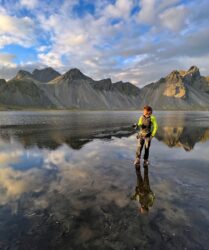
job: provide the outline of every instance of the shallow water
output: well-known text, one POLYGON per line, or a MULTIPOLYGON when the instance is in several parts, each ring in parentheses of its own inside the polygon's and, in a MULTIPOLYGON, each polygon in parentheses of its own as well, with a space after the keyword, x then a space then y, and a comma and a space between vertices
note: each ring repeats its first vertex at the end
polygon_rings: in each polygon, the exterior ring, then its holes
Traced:
POLYGON ((144 166, 136 171, 133 165, 136 147, 136 135, 130 125, 136 122, 140 113, 136 112, 0 112, 0 249, 121 249, 209 249, 208 237, 209 233, 209 192, 208 188, 209 178, 209 112, 155 112, 159 126, 156 136, 152 141, 150 152, 150 164, 144 175, 144 166), (148 189, 155 197, 147 212, 142 213, 141 203, 132 199, 137 185, 145 196, 143 188, 148 189))

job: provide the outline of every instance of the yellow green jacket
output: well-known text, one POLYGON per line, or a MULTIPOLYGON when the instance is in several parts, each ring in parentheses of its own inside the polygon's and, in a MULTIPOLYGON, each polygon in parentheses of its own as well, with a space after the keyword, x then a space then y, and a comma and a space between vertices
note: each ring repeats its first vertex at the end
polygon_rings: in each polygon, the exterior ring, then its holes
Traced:
MULTIPOLYGON (((155 116, 153 115, 151 115, 151 135, 154 137, 157 131, 158 127, 157 121, 155 116)), ((139 118, 137 125, 139 128, 142 124, 142 121, 143 115, 139 118)))

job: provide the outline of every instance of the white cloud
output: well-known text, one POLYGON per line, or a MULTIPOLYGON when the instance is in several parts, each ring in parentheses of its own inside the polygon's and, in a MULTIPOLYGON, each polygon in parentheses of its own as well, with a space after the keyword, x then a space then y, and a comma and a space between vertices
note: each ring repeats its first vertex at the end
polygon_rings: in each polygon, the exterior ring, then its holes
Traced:
POLYGON ((10 16, 1 11, 0 14, 0 24, 1 22, 0 30, 0 34, 1 38, 0 41, 0 48, 3 47, 8 44, 19 44, 23 46, 27 47, 33 44, 35 38, 34 33, 35 28, 33 20, 31 18, 27 17, 18 18, 14 16, 10 16))
POLYGON ((156 9, 155 4, 156 6, 156 0, 142 0, 140 1, 141 9, 139 13, 138 18, 140 22, 145 23, 152 24, 156 20, 157 12, 156 14, 156 9))
POLYGON ((37 62, 27 61, 26 63, 22 64, 18 64, 8 61, 10 62, 0 62, 0 79, 4 79, 9 80, 14 77, 17 73, 18 71, 23 69, 27 71, 31 72, 36 68, 43 68, 47 66, 46 64, 42 64, 37 62))
POLYGON ((4 53, 0 54, 0 67, 3 66, 12 66, 16 65, 11 61, 16 57, 14 54, 9 54, 4 53))
POLYGON ((187 12, 187 8, 183 5, 175 5, 179 3, 179 0, 166 1, 150 0, 143 0, 140 2, 141 8, 141 9, 138 15, 138 19, 139 23, 143 23, 147 24, 152 25, 159 31, 160 30, 162 26, 167 28, 171 30, 172 31, 178 31, 185 27, 183 27, 185 23, 187 12))
POLYGON ((45 54, 43 53, 41 53, 38 55, 38 59, 39 57, 41 63, 45 65, 50 65, 51 67, 60 68, 58 67, 63 67, 63 65, 61 61, 61 54, 59 53, 54 52, 50 52, 45 54))
POLYGON ((0 28, 0 47, 2 48, 8 44, 17 44, 28 47, 36 44, 33 42, 38 40, 40 36, 47 41, 47 45, 39 43, 36 49, 37 53, 38 62, 33 62, 15 65, 11 56, 4 57, 1 63, 0 75, 7 79, 13 75, 21 67, 32 70, 32 66, 40 68, 42 66, 51 66, 62 73, 72 67, 78 67, 85 73, 94 79, 98 79, 110 77, 115 81, 121 80, 126 81, 130 81, 141 86, 152 81, 157 80, 175 68, 188 68, 188 63, 190 59, 195 65, 195 59, 204 69, 204 74, 207 74, 207 63, 203 55, 206 57, 208 49, 207 41, 208 36, 206 24, 208 4, 204 0, 204 11, 200 9, 201 4, 189 3, 179 5, 181 0, 141 0, 139 14, 134 15, 130 15, 132 9, 138 1, 118 0, 113 4, 106 0, 94 2, 96 14, 92 15, 88 13, 80 18, 80 17, 71 11, 73 7, 79 1, 65 1, 57 7, 57 1, 46 2, 21 0, 22 5, 13 7, 8 4, 7 8, 0 7, 0 21, 4 24, 0 28), (33 17, 21 17, 20 12, 23 5, 28 8, 33 8, 33 17), (118 18, 118 23, 111 25, 111 21, 118 18), (184 64, 183 57, 188 59, 184 64), (15 16, 15 10, 19 15, 15 16), (37 27, 39 33, 35 32, 37 27), (144 28, 143 24, 147 24, 144 28), (203 63, 199 62, 203 59, 203 63))
POLYGON ((178 31, 182 30, 185 26, 186 19, 187 13, 187 8, 181 5, 182 6, 173 7, 175 8, 170 8, 165 11, 161 14, 160 15, 161 24, 165 27, 173 31, 178 31))
POLYGON ((106 17, 125 18, 123 17, 128 18, 129 16, 134 3, 132 0, 117 0, 115 4, 113 5, 111 4, 107 5, 106 9, 104 10, 104 14, 106 17))
POLYGON ((20 4, 23 5, 23 6, 28 8, 31 9, 35 8, 38 4, 38 0, 20 0, 20 4))
POLYGON ((37 51, 43 53, 41 52, 45 52, 45 51, 50 49, 51 47, 52 46, 48 46, 42 45, 44 46, 41 46, 36 49, 37 51))
POLYGON ((23 35, 25 31, 29 31, 31 29, 32 23, 33 23, 31 19, 27 17, 24 17, 20 19, 2 14, 0 16, 1 27, 0 25, 0 34, 9 33, 7 32, 12 33, 18 32, 21 36, 22 33, 23 35), (20 29, 20 25, 22 28, 24 29, 20 29))
POLYGON ((86 43, 84 42, 88 42, 87 40, 87 36, 84 35, 86 34, 81 34, 77 33, 79 34, 68 34, 63 36, 62 43, 64 43, 69 46, 78 46, 84 44, 86 43))
POLYGON ((176 5, 177 4, 178 4, 182 1, 180 0, 168 0, 170 1, 165 0, 161 0, 157 2, 158 9, 161 11, 166 10, 166 9, 176 5))

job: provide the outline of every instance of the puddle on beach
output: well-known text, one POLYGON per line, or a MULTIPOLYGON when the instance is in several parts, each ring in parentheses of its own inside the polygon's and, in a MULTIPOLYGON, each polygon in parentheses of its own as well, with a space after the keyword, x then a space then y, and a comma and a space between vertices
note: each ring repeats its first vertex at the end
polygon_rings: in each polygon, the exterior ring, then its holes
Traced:
POLYGON ((0 112, 0 249, 38 249, 120 249, 209 249, 208 237, 209 233, 209 192, 208 188, 209 178, 209 112, 155 112, 159 127, 156 137, 152 141, 150 151, 150 163, 148 167, 142 165, 137 170, 133 165, 136 147, 136 135, 131 126, 138 118, 140 112, 65 112, 0 112))

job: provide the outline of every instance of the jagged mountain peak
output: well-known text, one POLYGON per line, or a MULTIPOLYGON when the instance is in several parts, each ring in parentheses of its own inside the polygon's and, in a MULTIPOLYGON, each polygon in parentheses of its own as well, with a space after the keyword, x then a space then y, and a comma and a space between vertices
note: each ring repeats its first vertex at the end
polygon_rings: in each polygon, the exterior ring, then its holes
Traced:
POLYGON ((187 70, 183 76, 183 81, 188 84, 191 85, 195 86, 199 86, 200 81, 201 83, 201 78, 202 78, 200 74, 199 68, 197 66, 194 66, 190 67, 188 71, 187 70))
POLYGON ((187 70, 175 70, 158 81, 139 89, 134 85, 128 82, 119 81, 113 84, 110 78, 99 80, 94 80, 85 75, 78 68, 73 68, 64 74, 59 76, 48 82, 46 81, 42 83, 40 79, 50 76, 54 72, 53 68, 35 69, 32 74, 24 70, 20 70, 15 78, 7 82, 0 80, 0 100, 4 105, 25 106, 29 105, 30 107, 37 106, 51 107, 53 105, 58 108, 89 109, 132 109, 142 107, 146 103, 158 109, 176 109, 181 110, 192 109, 209 109, 209 83, 208 78, 200 75, 199 70, 195 65, 187 70), (37 79, 37 75, 42 78, 37 79))
POLYGON ((55 72, 59 73, 51 67, 47 67, 42 69, 37 69, 37 68, 33 70, 32 74, 33 72, 33 74, 37 72, 55 72))
POLYGON ((59 76, 60 76, 60 73, 55 70, 51 67, 47 67, 43 69, 35 69, 33 72, 33 77, 37 80, 41 82, 48 82, 54 79, 59 76))
POLYGON ((65 73, 62 77, 62 79, 67 80, 92 80, 91 78, 83 74, 80 70, 76 68, 73 68, 71 69, 65 73))
POLYGON ((179 71, 175 70, 171 72, 166 78, 167 81, 172 83, 176 83, 180 81, 181 81, 181 73, 179 71))
POLYGON ((31 73, 27 71, 23 70, 19 70, 16 75, 15 78, 15 79, 19 80, 24 78, 27 77, 33 77, 31 73))
POLYGON ((92 82, 92 87, 93 85, 95 89, 102 90, 111 90, 112 86, 112 82, 110 78, 105 78, 107 79, 104 79, 97 81, 92 82))
POLYGON ((158 81, 155 83, 148 85, 147 89, 151 88, 154 91, 158 90, 156 89, 161 89, 161 94, 166 97, 171 97, 179 99, 184 99, 187 97, 186 88, 184 83, 183 78, 184 71, 173 70, 173 71, 164 78, 162 78, 158 81))
POLYGON ((140 94, 140 89, 136 86, 133 84, 129 82, 117 81, 119 82, 117 82, 113 84, 113 88, 118 90, 123 93, 128 95, 132 95, 135 96, 140 94))
POLYGON ((111 86, 112 82, 111 78, 106 78, 104 79, 98 81, 98 82, 106 84, 110 84, 111 86))
POLYGON ((186 80, 196 79, 200 77, 201 76, 200 73, 199 68, 197 66, 194 66, 190 67, 190 69, 186 72, 185 76, 188 78, 190 78, 186 80))
POLYGON ((190 82, 195 81, 201 77, 199 69, 197 66, 191 66, 188 71, 182 70, 175 70, 171 72, 171 73, 167 75, 166 80, 169 83, 175 84, 181 82, 192 83, 190 82))
POLYGON ((199 68, 197 66, 193 65, 194 66, 191 66, 189 70, 186 72, 199 72, 199 68))
POLYGON ((150 103, 151 106, 154 106, 160 109, 179 109, 183 110, 200 109, 209 109, 209 84, 206 77, 201 76, 199 70, 198 66, 193 66, 186 70, 174 70, 164 78, 152 84, 146 85, 148 86, 143 87, 142 92, 142 96, 145 96, 145 102, 150 103))

